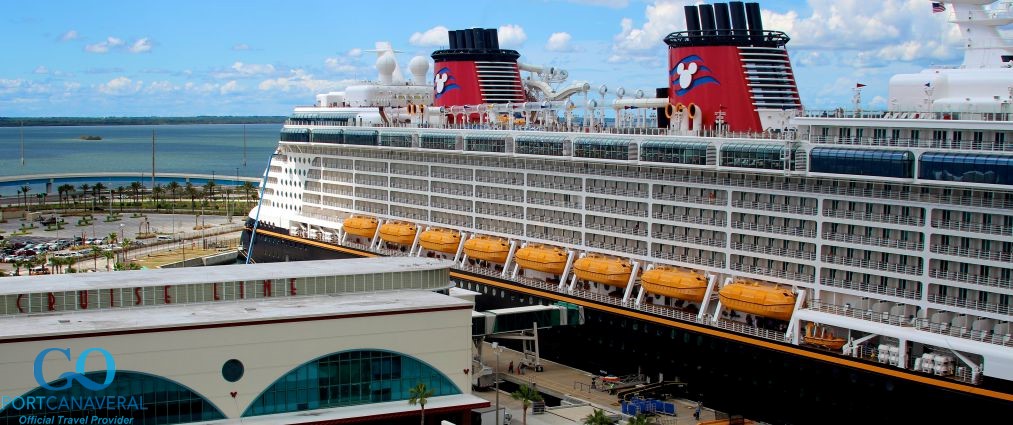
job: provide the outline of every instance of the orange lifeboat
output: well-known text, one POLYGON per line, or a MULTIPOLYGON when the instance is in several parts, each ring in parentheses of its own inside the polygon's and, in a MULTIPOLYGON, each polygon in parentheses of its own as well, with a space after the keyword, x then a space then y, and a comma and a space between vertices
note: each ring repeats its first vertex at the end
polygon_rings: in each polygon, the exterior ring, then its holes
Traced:
POLYGON ((704 276, 698 273, 665 266, 661 266, 645 272, 641 277, 641 282, 648 293, 695 302, 702 302, 706 293, 708 283, 704 276))
POLYGON ((515 259, 517 263, 521 268, 549 273, 556 275, 561 275, 565 268, 567 260, 567 256, 566 252, 558 247, 534 244, 520 249, 515 253, 515 259))
POLYGON ((464 249, 465 253, 471 258, 500 263, 505 263, 510 249, 510 243, 505 239, 486 236, 477 236, 465 242, 464 249))
POLYGON ((624 259, 596 254, 590 254, 582 258, 575 261, 573 267, 575 275, 580 279, 619 287, 623 287, 627 286, 632 271, 632 267, 630 263, 624 259))
POLYGON ((459 232, 451 230, 439 228, 434 228, 421 233, 419 240, 422 247, 426 249, 445 253, 456 254, 458 247, 460 244, 461 236, 459 232))
POLYGON ((380 228, 379 234, 380 238, 386 241, 396 243, 403 245, 413 245, 417 231, 416 224, 401 222, 389 222, 382 225, 380 228))
POLYGON ((721 303, 727 308, 752 314, 763 317, 768 317, 781 320, 789 320, 791 316, 797 296, 789 290, 770 285, 764 285, 754 282, 739 281, 726 286, 719 291, 721 303))
POLYGON ((840 350, 847 342, 844 338, 835 336, 831 330, 822 325, 810 322, 805 327, 805 332, 803 338, 804 343, 821 347, 832 350, 840 350))
POLYGON ((343 227, 346 233, 357 236, 372 238, 375 234, 378 223, 377 219, 375 217, 363 216, 353 216, 343 220, 343 227))

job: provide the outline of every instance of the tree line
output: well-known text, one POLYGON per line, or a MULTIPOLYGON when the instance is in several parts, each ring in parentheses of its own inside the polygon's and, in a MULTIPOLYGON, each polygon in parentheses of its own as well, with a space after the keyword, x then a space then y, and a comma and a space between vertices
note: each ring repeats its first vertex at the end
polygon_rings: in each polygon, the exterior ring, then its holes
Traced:
POLYGON ((0 127, 35 126, 85 126, 108 125, 167 125, 190 124, 283 124, 287 117, 283 116, 196 116, 192 117, 26 117, 22 118, 16 117, 0 117, 0 127))

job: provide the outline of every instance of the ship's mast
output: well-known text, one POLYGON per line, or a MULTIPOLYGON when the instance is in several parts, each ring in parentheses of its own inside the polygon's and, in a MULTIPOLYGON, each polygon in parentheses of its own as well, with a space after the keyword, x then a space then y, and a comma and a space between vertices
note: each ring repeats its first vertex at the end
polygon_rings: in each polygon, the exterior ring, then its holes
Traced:
POLYGON ((954 15, 952 22, 957 24, 964 39, 965 54, 963 68, 969 69, 1002 67, 1013 63, 1013 50, 996 28, 1013 23, 1013 13, 1011 13, 1011 1, 1003 1, 997 3, 993 0, 951 0, 954 15), (983 6, 996 3, 994 7, 987 9, 983 6))

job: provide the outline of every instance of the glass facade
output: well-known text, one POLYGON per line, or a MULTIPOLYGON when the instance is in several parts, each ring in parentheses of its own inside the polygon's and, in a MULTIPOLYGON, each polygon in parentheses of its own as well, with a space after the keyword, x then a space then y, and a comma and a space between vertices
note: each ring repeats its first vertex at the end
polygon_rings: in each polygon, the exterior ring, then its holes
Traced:
POLYGON ((377 145, 377 132, 369 130, 347 130, 343 133, 345 138, 344 143, 350 145, 373 146, 377 145))
POLYGON ((456 135, 452 134, 436 134, 431 133, 427 134, 420 134, 420 148, 431 149, 454 150, 456 149, 456 135))
MULTIPOLYGON (((0 412, 0 424, 19 424, 23 417, 63 416, 69 418, 90 418, 95 415, 104 418, 124 417, 133 419, 133 424, 142 425, 167 424, 177 424, 225 419, 223 413, 204 397, 179 384, 161 377, 135 372, 117 370, 113 382, 105 389, 93 391, 76 384, 65 390, 53 391, 39 387, 22 396, 22 399, 33 397, 54 397, 61 399, 75 397, 79 399, 113 397, 128 397, 143 398, 142 409, 83 409, 69 410, 51 410, 41 406, 37 409, 15 409, 13 402, 0 412)), ((96 382, 104 382, 106 371, 85 373, 86 377, 96 382)), ((66 379, 59 379, 49 384, 57 389, 66 384, 66 379)))
POLYGON ((380 134, 380 146, 393 147, 408 148, 412 147, 412 137, 411 133, 401 132, 385 132, 380 134))
POLYGON ((466 150, 471 151, 504 153, 506 150, 506 139, 502 137, 488 136, 468 136, 466 139, 466 150))
POLYGON ((515 143, 515 153, 522 154, 556 156, 562 156, 566 155, 566 138, 555 136, 543 137, 517 136, 515 143))
POLYGON ((810 172, 901 178, 913 178, 914 156, 911 152, 903 151, 864 149, 814 148, 810 153, 810 172))
POLYGON ((280 136, 280 141, 293 142, 309 142, 310 138, 308 129, 286 129, 282 129, 280 136))
POLYGON ((785 161, 787 158, 785 146, 778 144, 762 144, 732 143, 724 145, 721 149, 721 165, 728 167, 755 168, 760 169, 782 170, 785 169, 785 161))
POLYGON ((666 142, 655 141, 643 143, 641 147, 641 161, 685 164, 698 165, 707 165, 707 152, 710 145, 706 143, 666 142))
POLYGON ((574 146, 574 156, 578 157, 599 159, 630 160, 630 146, 633 141, 626 139, 600 137, 581 137, 576 139, 574 146))
POLYGON ((339 144, 343 142, 343 130, 320 129, 322 130, 314 130, 312 134, 312 138, 313 142, 318 143, 335 143, 339 144))
POLYGON ((356 112, 319 112, 305 113, 294 113, 288 120, 288 124, 295 125, 314 125, 325 126, 332 125, 345 126, 350 124, 354 120, 358 113, 356 112))
POLYGON ((929 180, 953 181, 962 182, 1013 185, 1013 157, 1009 156, 976 154, 946 153, 927 152, 921 155, 919 178, 929 180))
POLYGON ((412 357, 394 352, 375 350, 363 350, 336 353, 309 362, 298 367, 277 380, 255 399, 242 415, 246 417, 393 401, 409 400, 409 389, 420 383, 425 383, 435 396, 461 394, 460 390, 444 375, 432 367, 412 357))

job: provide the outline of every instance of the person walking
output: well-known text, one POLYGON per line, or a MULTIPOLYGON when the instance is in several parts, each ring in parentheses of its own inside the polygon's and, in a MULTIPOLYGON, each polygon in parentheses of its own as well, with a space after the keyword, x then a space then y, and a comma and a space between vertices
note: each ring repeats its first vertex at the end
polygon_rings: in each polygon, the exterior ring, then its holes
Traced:
POLYGON ((514 364, 511 360, 508 366, 508 373, 513 374, 514 370, 514 364))
POLYGON ((701 411, 701 403, 698 402, 694 413, 693 416, 695 420, 699 420, 700 419, 701 411))

